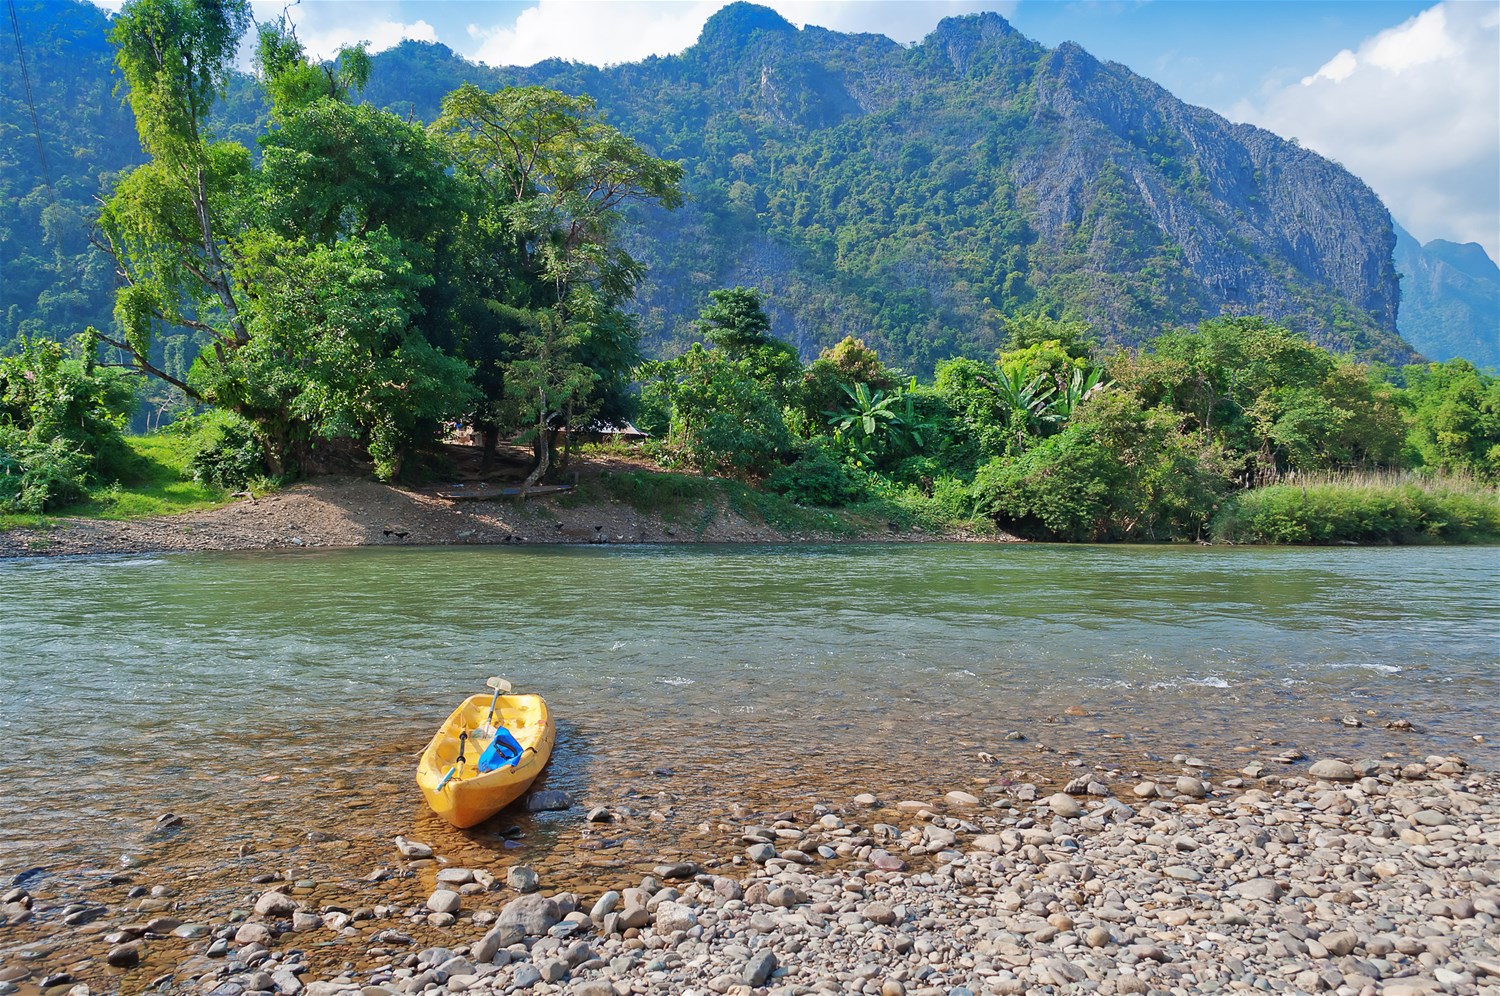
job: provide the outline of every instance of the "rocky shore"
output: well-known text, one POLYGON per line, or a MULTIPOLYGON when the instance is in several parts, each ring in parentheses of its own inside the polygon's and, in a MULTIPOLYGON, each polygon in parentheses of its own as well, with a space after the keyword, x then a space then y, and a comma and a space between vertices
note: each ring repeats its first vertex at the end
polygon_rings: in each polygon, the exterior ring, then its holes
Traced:
MULTIPOLYGON (((344 884, 342 896, 273 868, 250 877, 236 902, 207 916, 190 902, 192 881, 151 883, 120 875, 125 901, 111 905, 59 895, 22 873, 0 896, 0 993, 82 996, 110 992, 380 996, 447 993, 614 994, 921 994, 1331 992, 1341 994, 1500 993, 1500 778, 1451 756, 1409 761, 1324 759, 1304 769, 1250 767, 1216 777, 1193 758, 1177 757, 1175 772, 1141 783, 1089 772, 1056 787, 1006 781, 928 799, 889 800, 865 793, 782 812, 735 811, 736 821, 701 828, 703 840, 630 880, 606 863, 559 888, 526 864, 453 862, 415 839, 397 838, 386 864, 344 884)), ((624 815, 598 806, 575 818, 604 830, 624 815)))

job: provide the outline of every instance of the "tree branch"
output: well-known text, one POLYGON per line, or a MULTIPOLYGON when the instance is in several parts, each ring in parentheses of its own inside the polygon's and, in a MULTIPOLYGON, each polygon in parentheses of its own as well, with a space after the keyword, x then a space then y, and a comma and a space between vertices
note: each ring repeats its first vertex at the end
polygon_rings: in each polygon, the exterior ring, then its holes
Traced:
POLYGON ((100 342, 121 350, 133 359, 135 367, 182 390, 189 398, 199 402, 203 401, 202 395, 182 380, 151 364, 147 358, 143 357, 127 344, 100 333, 97 337, 100 342))

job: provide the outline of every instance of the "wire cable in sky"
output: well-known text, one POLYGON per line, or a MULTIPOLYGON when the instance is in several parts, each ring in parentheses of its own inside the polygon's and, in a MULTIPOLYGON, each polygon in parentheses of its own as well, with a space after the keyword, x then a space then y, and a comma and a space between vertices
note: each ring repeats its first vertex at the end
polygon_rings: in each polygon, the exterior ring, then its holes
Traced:
POLYGON ((44 181, 53 201, 56 200, 45 153, 34 97, 25 55, 23 40, 16 11, 14 0, 7 0, 10 21, 14 37, 23 86, 29 110, 44 181))

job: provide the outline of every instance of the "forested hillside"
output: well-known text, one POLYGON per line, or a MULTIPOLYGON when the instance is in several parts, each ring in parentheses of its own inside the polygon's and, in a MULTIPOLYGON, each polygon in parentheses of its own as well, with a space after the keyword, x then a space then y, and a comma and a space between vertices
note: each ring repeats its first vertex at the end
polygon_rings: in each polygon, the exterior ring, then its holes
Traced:
POLYGON ((6 208, 0 215, 0 282, 4 287, 4 306, 0 316, 0 344, 20 333, 65 334, 108 321, 113 302, 113 275, 106 259, 89 246, 87 237, 99 195, 115 172, 142 160, 131 117, 111 94, 113 54, 105 39, 106 19, 96 8, 36 0, 17 0, 15 10, 25 44, 27 72, 22 74, 14 39, 7 36, 0 59, 4 85, 0 87, 0 192, 6 208), (40 151, 24 85, 29 78, 42 142, 40 151))
POLYGON ((603 70, 550 62, 523 70, 475 70, 439 46, 410 43, 378 57, 368 99, 426 115, 443 89, 477 71, 493 82, 533 83, 592 93, 621 128, 689 165, 689 207, 672 218, 648 218, 638 248, 652 270, 639 298, 650 336, 680 341, 681 321, 713 286, 742 283, 765 288, 778 327, 808 353, 852 333, 904 364, 922 370, 952 353, 988 354, 999 343, 1005 316, 1034 308, 1086 318, 1107 337, 1132 343, 1165 327, 1228 311, 1273 315, 1325 345, 1404 360, 1411 352, 1396 336, 1397 291, 1388 214, 1367 186, 1336 165, 1272 135, 1187 105, 1121 66, 1101 63, 1073 44, 1049 50, 1021 36, 994 13, 946 20, 921 44, 908 50, 884 38, 796 28, 768 9, 737 3, 718 12, 684 54, 603 70))
MULTIPOLYGON (((626 243, 648 269, 636 298, 648 352, 676 352, 692 338, 686 327, 713 288, 745 284, 763 289, 776 330, 808 357, 849 334, 861 336, 894 364, 921 373, 951 355, 989 356, 1002 341, 1006 317, 1037 311, 1088 319, 1102 337, 1128 343, 1223 312, 1269 315, 1323 345, 1403 363, 1413 352, 1396 334, 1397 286, 1390 218, 1370 189, 1340 167, 1275 136, 1184 104, 1153 83, 1068 44, 1051 51, 1023 37, 993 13, 946 20, 923 44, 906 49, 883 37, 796 28, 765 8, 736 3, 711 18, 697 44, 680 55, 605 69, 552 61, 525 69, 491 69, 466 62, 441 45, 409 43, 375 56, 364 100, 431 122, 441 96, 467 80, 489 89, 508 83, 532 83, 594 96, 610 121, 656 154, 685 165, 687 204, 676 212, 639 211, 626 243)), ((0 345, 24 330, 58 336, 109 322, 111 274, 86 239, 95 201, 113 172, 143 159, 128 113, 115 95, 105 16, 90 4, 21 0, 17 5, 53 188, 42 175, 14 46, 6 46, 0 120, 4 135, 0 179, 8 207, 0 227, 4 290, 0 345)), ((1447 283, 1422 309, 1442 316, 1437 355, 1481 356, 1485 317, 1451 306, 1447 283)), ((216 132, 254 147, 265 113, 256 87, 237 75, 214 118, 216 132)), ((160 360, 177 370, 192 352, 186 340, 162 339, 160 360)))

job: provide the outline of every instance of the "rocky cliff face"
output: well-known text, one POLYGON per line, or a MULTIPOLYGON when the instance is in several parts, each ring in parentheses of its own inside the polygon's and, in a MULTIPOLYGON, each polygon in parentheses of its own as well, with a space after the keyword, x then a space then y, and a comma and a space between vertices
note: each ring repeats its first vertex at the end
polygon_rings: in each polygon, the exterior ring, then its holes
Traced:
POLYGON ((1413 346, 1429 358, 1440 361, 1462 356, 1480 367, 1500 368, 1500 269, 1477 243, 1460 244, 1438 239, 1421 245, 1400 226, 1396 226, 1395 264, 1401 277, 1402 301, 1397 323, 1401 333, 1413 346))

